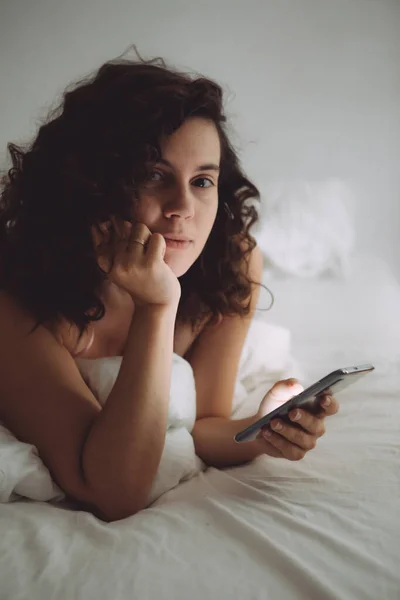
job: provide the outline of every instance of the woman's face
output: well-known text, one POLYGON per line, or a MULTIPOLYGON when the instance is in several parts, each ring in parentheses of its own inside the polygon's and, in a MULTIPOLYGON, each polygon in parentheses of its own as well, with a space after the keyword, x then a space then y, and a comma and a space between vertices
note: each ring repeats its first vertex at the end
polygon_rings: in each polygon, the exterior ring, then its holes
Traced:
POLYGON ((138 202, 134 215, 136 220, 145 224, 152 233, 160 233, 164 236, 166 243, 165 261, 179 278, 191 267, 202 251, 210 234, 216 217, 218 205, 218 181, 221 149, 218 132, 213 122, 199 117, 194 117, 186 120, 178 130, 160 143, 161 158, 154 167, 149 179, 140 189, 138 202))

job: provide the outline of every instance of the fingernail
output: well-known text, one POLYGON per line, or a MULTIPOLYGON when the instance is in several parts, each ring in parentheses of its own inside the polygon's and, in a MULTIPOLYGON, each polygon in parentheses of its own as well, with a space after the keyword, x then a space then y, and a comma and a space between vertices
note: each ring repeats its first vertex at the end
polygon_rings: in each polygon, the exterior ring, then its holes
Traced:
POLYGON ((278 421, 271 425, 273 430, 278 431, 282 430, 282 424, 278 421))
POLYGON ((271 438, 272 434, 272 432, 268 429, 262 431, 262 435, 266 438, 271 438))
POLYGON ((290 417, 292 421, 299 421, 301 418, 301 414, 298 410, 293 413, 291 413, 290 417))
POLYGON ((326 396, 322 402, 321 401, 322 406, 327 407, 329 407, 331 403, 331 398, 328 396, 326 396))

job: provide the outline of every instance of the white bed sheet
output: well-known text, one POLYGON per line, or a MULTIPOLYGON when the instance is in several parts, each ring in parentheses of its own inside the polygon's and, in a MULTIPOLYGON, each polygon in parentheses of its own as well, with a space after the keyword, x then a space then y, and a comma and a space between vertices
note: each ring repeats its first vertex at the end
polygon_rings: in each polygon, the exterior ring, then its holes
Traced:
MULTIPOLYGON (((187 600, 226 599, 395 600, 400 599, 400 574, 398 566, 400 551, 400 362, 395 350, 395 335, 384 331, 379 339, 369 334, 364 336, 362 347, 366 357, 373 355, 380 368, 356 385, 341 392, 341 412, 329 422, 328 433, 319 442, 317 448, 302 461, 295 463, 263 457, 249 465, 221 471, 211 469, 164 495, 149 509, 118 523, 104 524, 89 514, 36 502, 20 501, 0 506, 0 600, 82 598, 89 600, 141 598, 187 600)), ((319 376, 338 366, 337 357, 350 358, 360 342, 352 337, 344 348, 337 347, 338 332, 336 327, 317 344, 318 335, 300 337, 300 326, 297 332, 308 377, 319 376)), ((248 412, 258 402, 264 391, 261 387, 249 397, 248 412)))

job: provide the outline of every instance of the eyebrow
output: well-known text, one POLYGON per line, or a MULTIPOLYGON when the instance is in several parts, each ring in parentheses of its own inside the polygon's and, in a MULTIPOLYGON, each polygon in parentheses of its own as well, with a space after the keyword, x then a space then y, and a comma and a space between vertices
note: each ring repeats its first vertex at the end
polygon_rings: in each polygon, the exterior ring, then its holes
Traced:
MULTIPOLYGON (((217 165, 213 163, 207 163, 201 165, 196 168, 196 172, 205 171, 214 171, 219 172, 221 168, 217 165)), ((165 165, 172 169, 174 168, 172 164, 167 160, 163 158, 159 158, 157 162, 165 165)))

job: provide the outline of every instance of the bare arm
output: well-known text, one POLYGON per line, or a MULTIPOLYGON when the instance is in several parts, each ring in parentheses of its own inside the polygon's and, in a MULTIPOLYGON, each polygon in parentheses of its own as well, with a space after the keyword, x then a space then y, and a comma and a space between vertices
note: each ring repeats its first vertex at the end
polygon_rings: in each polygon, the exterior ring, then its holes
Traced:
MULTIPOLYGON (((197 341, 190 358, 195 375, 197 399, 197 418, 193 432, 196 452, 207 464, 219 467, 224 467, 249 461, 263 452, 263 447, 259 440, 238 445, 233 439, 234 434, 256 420, 256 416, 241 420, 231 420, 232 402, 240 357, 249 326, 253 317, 259 294, 259 286, 254 283, 251 296, 250 313, 244 318, 237 316, 224 318, 218 325, 204 330, 197 341)), ((251 253, 248 266, 250 279, 255 282, 261 281, 262 257, 257 246, 251 253)))
POLYGON ((83 448, 82 457, 82 467, 86 482, 94 497, 102 499, 106 514, 114 518, 124 517, 144 507, 155 475, 158 468, 165 441, 171 373, 175 311, 168 309, 161 310, 148 307, 136 311, 133 317, 127 344, 118 377, 103 410, 93 423, 83 448))
POLYGON ((136 312, 133 318, 128 342, 118 378, 103 410, 83 381, 72 357, 55 339, 51 333, 42 327, 27 335, 31 323, 17 315, 10 315, 3 311, 0 320, 0 418, 17 437, 36 446, 41 457, 62 489, 71 497, 90 507, 108 520, 116 520, 134 513, 144 507, 151 484, 157 470, 165 438, 171 367, 175 311, 170 309, 160 310, 149 307, 136 312))

